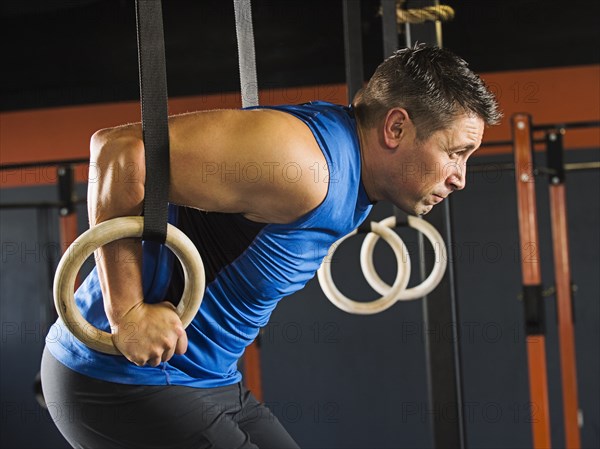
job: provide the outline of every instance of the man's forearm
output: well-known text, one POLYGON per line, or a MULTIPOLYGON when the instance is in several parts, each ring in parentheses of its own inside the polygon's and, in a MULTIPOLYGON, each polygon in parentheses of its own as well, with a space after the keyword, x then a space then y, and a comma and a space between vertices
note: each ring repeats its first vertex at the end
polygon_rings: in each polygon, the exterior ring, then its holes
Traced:
POLYGON ((110 324, 114 327, 127 312, 137 304, 143 301, 142 272, 142 248, 141 241, 132 239, 125 239, 107 244, 96 252, 96 262, 103 294, 105 311, 110 324))
MULTIPOLYGON (((91 226, 116 217, 140 214, 143 197, 144 168, 143 147, 138 137, 118 130, 97 133, 92 139, 91 150, 91 164, 94 168, 96 177, 88 183, 88 211, 91 226)), ((141 241, 134 239, 125 239, 108 244, 96 251, 96 263, 104 299, 105 310, 111 326, 115 326, 126 313, 137 304, 143 301, 141 241)))

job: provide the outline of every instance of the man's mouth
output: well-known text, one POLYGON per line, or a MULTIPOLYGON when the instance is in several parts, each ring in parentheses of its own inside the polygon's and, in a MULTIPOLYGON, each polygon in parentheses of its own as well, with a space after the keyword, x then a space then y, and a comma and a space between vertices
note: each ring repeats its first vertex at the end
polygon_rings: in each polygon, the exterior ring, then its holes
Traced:
POLYGON ((447 197, 435 194, 432 194, 433 198, 433 203, 436 204, 440 203, 442 201, 447 197))

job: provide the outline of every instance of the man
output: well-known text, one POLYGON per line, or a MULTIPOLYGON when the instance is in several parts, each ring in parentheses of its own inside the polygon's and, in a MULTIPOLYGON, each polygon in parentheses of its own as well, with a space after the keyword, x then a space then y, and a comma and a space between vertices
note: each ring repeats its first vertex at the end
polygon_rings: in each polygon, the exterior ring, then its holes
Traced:
MULTIPOLYGON (((48 403, 77 406, 74 417, 56 413, 52 417, 69 442, 78 447, 177 447, 268 448, 298 447, 276 419, 242 385, 236 362, 267 321, 278 300, 302 288, 314 275, 331 244, 364 222, 374 202, 388 200, 410 214, 423 215, 454 191, 465 188, 465 162, 480 145, 485 125, 495 124, 501 119, 495 100, 479 78, 468 69, 466 63, 446 50, 422 46, 402 50, 383 62, 349 108, 316 101, 305 105, 199 112, 170 118, 171 160, 170 219, 196 243, 206 265, 207 287, 201 308, 191 325, 185 331, 169 300, 178 298, 184 281, 181 272, 168 253, 153 245, 131 240, 114 242, 97 251, 97 266, 76 294, 85 317, 99 328, 112 330, 114 343, 124 356, 109 356, 91 351, 69 334, 59 320, 50 332, 42 365, 44 394, 48 403)), ((116 216, 140 215, 144 196, 144 152, 139 123, 100 131, 91 138, 91 160, 100 176, 88 186, 89 219, 92 226, 116 216)))

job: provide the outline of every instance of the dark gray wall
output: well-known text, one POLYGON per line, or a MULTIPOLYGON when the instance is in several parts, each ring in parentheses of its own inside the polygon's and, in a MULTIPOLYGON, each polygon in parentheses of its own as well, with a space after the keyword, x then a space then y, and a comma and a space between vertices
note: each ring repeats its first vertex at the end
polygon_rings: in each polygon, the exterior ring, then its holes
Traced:
MULTIPOLYGON (((282 301, 262 335, 262 364, 265 399, 303 448, 431 448, 430 425, 433 417, 428 410, 421 300, 401 303, 375 316, 353 316, 336 309, 324 296, 316 280, 311 281, 303 291, 282 301)), ((468 188, 453 198, 456 241, 456 255, 465 411, 468 443, 471 448, 522 448, 531 446, 527 369, 520 293, 520 275, 514 179, 511 173, 500 172, 490 160, 478 157, 477 163, 489 161, 489 172, 470 175, 468 188)), ((0 210, 2 247, 0 270, 0 314, 1 318, 0 363, 0 448, 51 448, 66 447, 46 414, 37 404, 31 391, 51 310, 51 269, 54 265, 58 236, 56 212, 0 210)), ((591 448, 600 445, 599 340, 599 310, 600 284, 598 272, 600 213, 597 206, 597 194, 600 190, 600 174, 596 171, 568 175, 568 200, 572 274, 578 289, 575 298, 579 397, 585 424, 582 430, 583 447, 591 448)), ((558 350, 554 298, 547 298, 548 333, 547 344, 553 440, 555 447, 561 447, 563 439, 558 350)), ((341 246, 333 262, 333 274, 343 292, 356 298, 374 299, 375 295, 362 278, 358 261, 360 236, 341 246)), ((546 181, 539 177, 538 202, 544 286, 553 286, 552 262, 546 181)), ((0 190, 1 202, 50 200, 56 196, 53 186, 0 190)), ((388 281, 393 277, 395 263, 388 248, 381 244, 376 251, 376 265, 388 281)), ((568 152, 568 160, 599 160, 600 151, 568 152)), ((401 230, 416 265, 414 231, 401 230)), ((371 215, 376 220, 390 214, 392 207, 380 203, 371 215)), ((433 338, 448 338, 447 329, 439 329, 433 338)), ((80 206, 80 228, 85 228, 85 209, 80 206)), ((437 419, 453 419, 443 414, 437 419)))
MULTIPOLYGON (((263 346, 263 368, 266 397, 290 408, 287 415, 282 411, 280 417, 304 448, 328 447, 351 448, 397 447, 408 448, 431 447, 429 426, 435 417, 428 412, 421 301, 397 304, 383 314, 374 316, 351 316, 334 308, 323 295, 314 279, 305 290, 283 301, 273 315, 263 346), (314 326, 329 329, 331 338, 314 338, 314 326), (314 416, 316 404, 321 407, 321 415, 314 416), (323 407, 328 411, 330 420, 324 419, 323 407), (296 411, 302 411, 302 419, 297 419, 296 411)), ((521 288, 515 183, 513 174, 499 171, 494 161, 510 161, 510 157, 477 158, 476 163, 489 162, 489 171, 469 176, 467 189, 453 198, 457 274, 465 411, 468 448, 531 448, 531 417, 528 411, 529 394, 522 306, 518 298, 521 288)), ((597 206, 597 195, 600 190, 600 174, 596 171, 568 175, 568 209, 572 275, 578 289, 575 298, 579 399, 585 424, 582 430, 582 447, 591 448, 600 445, 599 334, 598 330, 600 286, 598 275, 600 212, 597 206)), ((552 428, 554 448, 564 445, 555 300, 550 296, 546 301, 548 326, 547 346, 552 428)), ((358 265, 359 237, 341 246, 333 272, 343 292, 354 297, 374 297, 360 274, 358 265)), ((546 177, 538 178, 538 203, 543 279, 545 287, 554 285, 546 177)), ((599 151, 568 152, 568 160, 598 160, 599 151)), ((394 265, 389 252, 381 251, 378 266, 383 270, 394 265)), ((390 205, 377 205, 374 218, 391 214, 390 205)), ((414 238, 409 230, 403 234, 411 249, 415 249, 414 238)), ((433 338, 449 338, 448 329, 440 329, 433 338)), ((443 414, 438 419, 454 419, 443 414)))
MULTIPOLYGON (((39 370, 39 363, 47 331, 55 316, 52 295, 52 282, 55 268, 60 256, 58 214, 55 209, 0 209, 0 233, 1 241, 0 264, 0 448, 55 448, 68 447, 54 425, 47 411, 39 406, 34 395, 34 379, 39 370)), ((56 187, 30 187, 14 189, 0 189, 0 203, 19 202, 38 202, 57 201, 56 187)), ((87 217, 84 205, 77 207, 79 218, 79 229, 85 229, 87 217)), ((37 170, 28 170, 29 180, 36 173, 43 173, 37 170)), ((79 195, 85 196, 85 186, 79 186, 79 195)), ((84 274, 89 270, 89 261, 82 270, 84 274)))

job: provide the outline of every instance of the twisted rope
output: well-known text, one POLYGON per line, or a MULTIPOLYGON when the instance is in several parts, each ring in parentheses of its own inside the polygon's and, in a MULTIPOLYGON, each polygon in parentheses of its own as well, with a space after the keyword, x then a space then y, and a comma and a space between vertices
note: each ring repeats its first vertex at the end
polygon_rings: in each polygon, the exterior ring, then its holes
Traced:
POLYGON ((412 23, 416 24, 425 22, 426 21, 445 21, 453 19, 455 14, 452 7, 445 5, 432 6, 419 9, 402 9, 399 3, 396 8, 397 23, 412 23))
MULTIPOLYGON (((397 0, 396 5, 396 19, 398 24, 410 23, 415 24, 423 23, 427 21, 447 21, 453 19, 455 15, 455 13, 452 7, 445 5, 430 6, 418 9, 414 8, 410 9, 403 9, 404 0, 397 0)), ((382 14, 381 8, 379 14, 382 14)))

